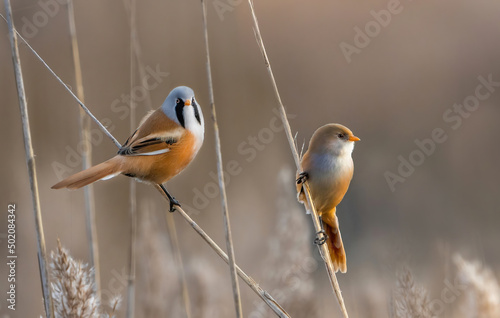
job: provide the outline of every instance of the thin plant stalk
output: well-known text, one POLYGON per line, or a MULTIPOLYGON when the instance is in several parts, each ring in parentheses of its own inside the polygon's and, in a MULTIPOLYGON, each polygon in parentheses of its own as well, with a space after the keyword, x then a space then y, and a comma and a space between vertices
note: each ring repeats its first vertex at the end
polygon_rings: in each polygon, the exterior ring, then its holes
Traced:
MULTIPOLYGON (((95 200, 94 189, 92 183, 84 188, 84 192, 86 219, 87 237, 89 243, 90 265, 93 269, 91 273, 94 284, 94 292, 99 302, 101 298, 100 291, 100 276, 99 255, 97 229, 96 221, 95 200)), ((76 93, 79 99, 84 103, 84 92, 82 74, 76 28, 73 0, 68 1, 68 13, 71 42, 75 75, 76 93)), ((91 122, 89 117, 85 115, 84 110, 80 108, 79 115, 79 123, 80 135, 83 143, 82 164, 83 171, 92 166, 92 149, 90 129, 91 129, 91 122)))
MULTIPOLYGON (((135 305, 135 289, 136 267, 135 261, 136 249, 135 245, 137 233, 137 214, 136 191, 136 182, 131 179, 130 184, 131 238, 130 246, 129 277, 127 291, 127 306, 126 317, 129 318, 133 317, 135 305)), ((142 51, 137 37, 136 18, 136 1, 132 0, 128 1, 124 0, 124 6, 130 17, 129 23, 130 29, 130 44, 131 96, 133 96, 132 91, 135 86, 135 81, 136 75, 135 71, 137 66, 141 81, 140 85, 144 86, 143 80, 146 78, 145 68, 142 62, 142 51)), ((169 229, 168 233, 177 267, 180 273, 179 283, 182 287, 182 294, 186 316, 186 318, 191 318, 191 314, 189 294, 179 245, 174 221, 172 216, 167 217, 167 225, 169 229)), ((131 132, 136 128, 136 105, 132 97, 131 104, 131 115, 130 120, 131 132)), ((148 109, 152 109, 151 97, 148 90, 146 92, 145 97, 145 103, 148 109)))
POLYGON ((50 286, 46 249, 40 203, 34 151, 32 145, 26 96, 25 91, 16 33, 14 31, 12 16, 12 10, 10 0, 4 0, 4 4, 6 12, 13 63, 19 102, 23 132, 26 157, 27 167, 30 185, 35 223, 35 228, 36 232, 39 267, 46 317, 50 318, 54 317, 54 310, 50 286))
MULTIPOLYGON (((129 21, 132 33, 133 31, 133 36, 131 36, 131 44, 132 50, 136 59, 137 67, 138 65, 138 70, 141 81, 140 83, 142 87, 147 87, 147 83, 145 83, 147 78, 147 74, 145 68, 142 57, 142 51, 137 34, 137 30, 135 26, 133 29, 131 25, 132 23, 132 18, 129 21)), ((149 95, 149 90, 146 90, 145 99, 144 101, 146 106, 150 110, 154 109, 153 108, 150 93, 149 95)), ((130 15, 131 7, 129 1, 125 0, 123 2, 126 10, 130 15)))
MULTIPOLYGON (((302 171, 300 159, 291 130, 290 125, 287 118, 286 111, 282 102, 276 82, 260 31, 258 22, 252 0, 248 0, 253 20, 255 36, 263 57, 273 88, 277 100, 279 105, 280 116, 284 126, 287 139, 298 171, 302 171)), ((323 259, 332 287, 337 298, 342 312, 345 318, 348 318, 348 315, 339 285, 335 273, 328 249, 327 244, 317 245, 323 259)), ((311 199, 309 188, 307 182, 304 185, 307 201, 311 209, 311 216, 316 232, 318 232, 322 230, 315 208, 311 199)))
MULTIPOLYGON (((137 192, 135 180, 131 179, 129 182, 129 200, 130 222, 130 234, 129 269, 129 274, 127 284, 127 298, 126 317, 130 318, 134 317, 135 307, 135 291, 136 287, 135 283, 136 277, 136 248, 137 226, 137 192)), ((136 34, 136 16, 135 12, 136 4, 136 0, 130 0, 130 8, 129 12, 130 16, 130 96, 133 96, 133 92, 135 81, 135 53, 134 55, 133 45, 136 34)), ((136 129, 136 105, 133 97, 130 101, 130 130, 133 131, 136 129)))
POLYGON ((192 318, 191 310, 191 306, 190 302, 189 291, 187 285, 186 277, 184 269, 182 257, 176 229, 175 221, 173 217, 172 213, 166 213, 166 219, 169 237, 169 239, 177 268, 180 274, 179 277, 179 283, 182 288, 182 296, 184 304, 185 310, 186 318, 192 318))
POLYGON ((235 263, 235 257, 228 208, 227 197, 224 180, 224 174, 221 148, 220 135, 217 121, 215 104, 214 101, 214 94, 210 60, 208 33, 207 18, 206 5, 204 0, 201 0, 203 15, 204 36, 206 52, 206 63, 209 92, 209 100, 211 107, 215 139, 215 148, 217 163, 218 179, 224 223, 226 243, 229 259, 229 266, 232 283, 234 305, 235 303, 236 317, 238 318, 242 318, 242 309, 240 292, 235 263))
MULTIPOLYGON (((275 312, 278 317, 283 318, 290 318, 290 316, 283 308, 268 292, 264 290, 256 283, 254 279, 249 276, 236 265, 236 269, 238 274, 253 291, 275 312)), ((90 111, 78 98, 71 90, 68 85, 63 82, 57 75, 40 56, 17 31, 14 31, 49 71, 66 89, 91 118, 95 121, 103 132, 119 147, 122 147, 110 132, 102 125, 90 111)), ((176 206, 176 209, 179 213, 191 226, 227 264, 229 262, 228 257, 224 252, 203 229, 196 224, 182 208, 176 206)), ((162 189, 158 185, 154 185, 161 194, 168 200, 162 189)), ((4 16, 0 14, 1 18, 4 16)))
MULTIPOLYGON (((256 283, 254 279, 249 276, 236 264, 235 265, 237 273, 250 288, 273 310, 278 317, 283 318, 290 318, 290 316, 283 308, 268 292, 264 290, 256 283)), ((207 243, 227 264, 229 264, 229 260, 227 255, 199 225, 180 207, 176 205, 176 210, 185 220, 207 243)), ((154 186, 168 202, 168 198, 159 185, 154 185, 154 186)))
MULTIPOLYGON (((38 53, 22 36, 16 29, 14 29, 16 34, 18 38, 22 40, 25 44, 36 57, 45 67, 56 79, 70 94, 77 102, 87 115, 91 117, 91 118, 114 144, 120 149, 121 145, 118 141, 108 130, 90 111, 85 105, 75 94, 69 86, 59 77, 38 53)), ((0 15, 6 22, 7 20, 1 13, 0 15)))

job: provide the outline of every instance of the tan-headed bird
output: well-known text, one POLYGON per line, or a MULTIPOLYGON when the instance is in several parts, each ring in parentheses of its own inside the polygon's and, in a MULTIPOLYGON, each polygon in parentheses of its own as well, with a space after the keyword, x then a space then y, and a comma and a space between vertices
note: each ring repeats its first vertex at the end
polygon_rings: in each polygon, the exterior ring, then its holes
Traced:
POLYGON ((345 126, 338 124, 327 124, 317 129, 311 138, 307 152, 303 156, 301 164, 303 171, 297 178, 298 199, 307 206, 307 202, 302 185, 307 180, 314 206, 323 223, 324 232, 317 235, 326 234, 326 240, 335 270, 345 273, 347 269, 345 252, 339 228, 338 220, 336 214, 336 207, 342 200, 347 191, 353 175, 353 161, 351 155, 354 148, 354 142, 360 140, 345 126))

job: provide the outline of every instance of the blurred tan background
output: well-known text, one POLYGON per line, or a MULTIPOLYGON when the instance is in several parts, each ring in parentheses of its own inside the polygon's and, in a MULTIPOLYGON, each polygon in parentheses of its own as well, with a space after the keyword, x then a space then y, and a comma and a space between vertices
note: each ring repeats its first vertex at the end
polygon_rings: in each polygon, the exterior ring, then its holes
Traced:
MULTIPOLYGON (((338 276, 351 317, 387 317, 394 274, 401 264, 409 264, 419 281, 430 289, 430 299, 439 298, 446 277, 452 279, 450 257, 457 252, 486 263, 499 274, 500 142, 500 88, 492 85, 490 95, 473 110, 452 114, 454 105, 473 100, 481 77, 500 83, 500 3, 482 0, 425 2, 415 1, 278 1, 255 1, 256 11, 280 92, 299 143, 307 142, 316 128, 331 121, 347 125, 361 139, 354 150, 355 173, 351 187, 337 211, 348 256, 348 272, 338 276), (390 187, 386 172, 397 174, 401 156, 407 160, 418 148, 414 140, 430 139, 434 129, 442 129, 447 139, 415 166, 412 174, 390 187), (382 25, 374 18, 389 7, 395 12, 382 25), (356 52, 346 56, 340 48, 350 44, 356 52)), ((207 1, 215 94, 225 166, 232 159, 238 166, 227 187, 237 263, 295 317, 341 317, 314 244, 311 222, 294 198, 293 160, 283 131, 273 131, 277 105, 253 32, 247 1, 207 1)), ((200 1, 137 1, 137 29, 144 67, 162 72, 150 93, 153 108, 159 107, 170 90, 179 84, 193 87, 206 117, 206 140, 198 156, 188 169, 168 184, 168 188, 216 242, 225 247, 222 216, 213 176, 216 172, 213 131, 209 114, 200 1)), ((88 262, 83 191, 50 190, 59 179, 53 165, 65 166, 73 174, 81 169, 76 151, 79 140, 77 104, 24 45, 20 47, 37 168, 47 249, 55 250, 57 237, 75 258, 88 262)), ((6 261, 7 204, 17 204, 17 311, 7 310, 5 300, 0 301, 1 317, 37 317, 43 313, 32 208, 17 97, 6 24, 0 22, 0 83, 2 100, 0 134, 2 138, 1 177, 0 255, 6 261)), ((122 97, 130 94, 130 32, 128 14, 122 1, 75 1, 76 19, 86 103, 99 119, 109 118, 115 137, 123 143, 133 129, 129 125, 129 108, 122 97)), ((152 188, 138 183, 139 231, 137 317, 183 317, 182 305, 164 218, 167 204, 152 188)), ((102 288, 109 294, 126 294, 123 277, 126 273, 129 242, 128 179, 122 176, 95 185, 102 288)), ((186 270, 195 317, 235 317, 227 267, 178 215, 174 215, 186 270)), ((64 82, 75 86, 66 6, 52 0, 12 2, 16 26, 64 82)), ((272 317, 252 291, 241 281, 245 317, 272 317)), ((116 147, 101 134, 92 157, 96 164, 116 154, 116 147)), ((459 300, 448 304, 439 317, 453 317, 459 300)), ((0 287, 6 293, 7 266, 0 266, 0 287)), ((148 111, 147 103, 138 97, 138 118, 148 111)), ((124 317, 124 303, 117 316, 124 317)))

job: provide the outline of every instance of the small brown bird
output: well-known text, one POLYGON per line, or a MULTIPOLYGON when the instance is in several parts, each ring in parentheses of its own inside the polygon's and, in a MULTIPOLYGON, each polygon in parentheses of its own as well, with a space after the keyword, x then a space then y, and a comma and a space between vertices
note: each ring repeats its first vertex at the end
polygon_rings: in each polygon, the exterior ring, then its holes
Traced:
POLYGON ((99 180, 106 180, 121 174, 142 181, 159 184, 170 200, 170 210, 173 211, 174 204, 180 206, 179 202, 169 194, 163 184, 181 172, 194 158, 201 147, 204 137, 204 124, 202 111, 195 99, 193 90, 189 87, 181 86, 172 90, 160 108, 151 112, 143 118, 139 126, 121 147, 116 156, 102 163, 73 175, 52 186, 53 189, 67 188, 72 189, 77 189, 99 180))
MULTIPOLYGON (((307 206, 307 202, 303 188, 303 183, 307 181, 310 191, 312 200, 317 212, 321 219, 324 229, 324 233, 321 232, 317 235, 326 234, 326 240, 335 270, 345 273, 347 269, 345 252, 339 228, 338 220, 336 214, 336 207, 342 200, 347 191, 353 175, 353 163, 351 155, 354 148, 354 142, 360 140, 345 126, 338 124, 327 124, 317 129, 311 138, 308 149, 301 161, 303 172, 298 175, 297 182, 298 200, 307 206)), ((324 236, 323 241, 318 237, 320 244, 325 243, 324 236)))

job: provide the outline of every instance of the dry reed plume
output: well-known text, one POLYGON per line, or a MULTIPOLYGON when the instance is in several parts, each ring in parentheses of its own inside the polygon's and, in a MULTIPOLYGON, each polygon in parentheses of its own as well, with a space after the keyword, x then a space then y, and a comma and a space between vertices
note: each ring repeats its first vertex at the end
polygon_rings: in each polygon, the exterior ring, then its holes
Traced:
POLYGON ((466 305, 464 310, 466 317, 489 318, 496 318, 500 317, 500 287, 496 278, 491 269, 483 265, 477 261, 467 261, 460 255, 454 255, 453 260, 457 268, 457 274, 462 284, 465 284, 466 305))
POLYGON ((111 302, 112 312, 101 315, 99 300, 94 289, 95 284, 93 280, 93 270, 89 268, 87 264, 74 260, 65 248, 64 249, 58 239, 58 246, 56 251, 51 252, 51 260, 50 267, 52 279, 51 283, 54 305, 55 317, 62 318, 89 318, 114 317, 114 314, 120 303, 120 297, 115 297, 111 302))
POLYGON ((391 317, 396 318, 434 318, 434 317, 430 308, 430 302, 426 289, 416 284, 412 274, 408 267, 404 267, 401 271, 397 273, 397 286, 393 292, 391 304, 391 317))

